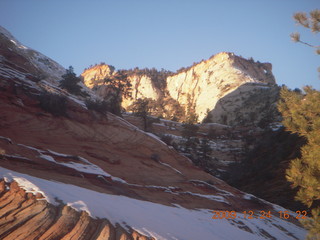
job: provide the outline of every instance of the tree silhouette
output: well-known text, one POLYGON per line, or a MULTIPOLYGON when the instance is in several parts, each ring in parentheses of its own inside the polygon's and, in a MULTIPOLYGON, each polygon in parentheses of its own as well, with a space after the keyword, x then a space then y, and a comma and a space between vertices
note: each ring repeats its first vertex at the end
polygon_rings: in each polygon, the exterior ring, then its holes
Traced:
POLYGON ((125 71, 121 70, 117 72, 116 73, 116 74, 111 76, 104 79, 104 84, 114 91, 114 93, 117 98, 121 99, 121 97, 125 97, 125 98, 129 97, 130 99, 132 91, 132 86, 125 71))
POLYGON ((106 100, 109 104, 111 112, 117 115, 121 115, 121 107, 122 99, 125 98, 131 98, 132 90, 132 86, 125 71, 120 70, 113 75, 104 79, 104 81, 103 79, 104 85, 98 87, 105 87, 110 90, 108 95, 106 96, 105 97, 105 102, 106 100))
POLYGON ((144 130, 147 131, 148 129, 148 115, 150 115, 151 108, 151 104, 150 104, 152 100, 148 98, 143 98, 145 99, 138 98, 130 107, 130 109, 134 114, 135 115, 139 117, 143 120, 144 130))
POLYGON ((70 67, 67 70, 66 68, 66 72, 63 76, 62 74, 62 79, 60 82, 59 87, 60 87, 67 90, 70 93, 77 95, 81 95, 85 94, 81 91, 81 86, 77 84, 82 80, 78 77, 77 77, 72 66, 68 66, 70 67))

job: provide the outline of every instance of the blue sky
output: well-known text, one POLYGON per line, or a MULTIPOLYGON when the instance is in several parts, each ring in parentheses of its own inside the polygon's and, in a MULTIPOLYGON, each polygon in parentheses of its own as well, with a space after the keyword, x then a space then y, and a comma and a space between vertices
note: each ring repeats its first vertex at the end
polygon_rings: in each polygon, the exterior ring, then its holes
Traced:
POLYGON ((303 40, 316 45, 320 44, 319 37, 300 27, 295 25, 291 15, 298 11, 309 11, 320 7, 320 0, 222 0, 218 1, 212 0, 126 0, 108 1, 99 0, 55 1, 33 0, 0 0, 0 24, 13 34, 17 39, 25 45, 39 51, 66 67, 72 65, 78 75, 87 67, 96 63, 104 62, 113 65, 118 69, 122 69, 151 67, 162 68, 174 71, 182 67, 186 67, 222 51, 229 51, 247 58, 251 57, 262 62, 271 62, 273 66, 273 72, 279 85, 284 84, 292 88, 301 87, 308 84, 320 90, 320 80, 318 76, 317 68, 320 64, 320 57, 315 54, 313 49, 303 45, 291 42, 289 34, 299 30, 303 40))

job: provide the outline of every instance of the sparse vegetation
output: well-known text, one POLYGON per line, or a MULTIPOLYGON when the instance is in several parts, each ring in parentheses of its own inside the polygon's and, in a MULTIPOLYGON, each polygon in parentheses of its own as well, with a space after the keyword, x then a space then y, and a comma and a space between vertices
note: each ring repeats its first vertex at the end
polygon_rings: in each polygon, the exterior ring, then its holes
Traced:
MULTIPOLYGON (((182 67, 176 71, 177 74, 181 73, 186 72, 195 66, 205 61, 203 58, 201 61, 197 62, 192 62, 194 63, 190 66, 186 67, 182 67)), ((212 55, 209 59, 213 58, 215 55, 212 55)))
POLYGON ((217 131, 213 128, 211 127, 208 132, 207 135, 208 138, 212 140, 212 139, 216 139, 217 137, 217 131))
POLYGON ((96 110, 100 111, 106 107, 106 111, 108 111, 119 116, 121 116, 122 109, 121 105, 123 97, 127 98, 131 98, 132 90, 132 86, 125 71, 118 71, 117 73, 102 80, 103 84, 101 85, 94 86, 93 89, 100 96, 104 98, 102 102, 92 103, 88 102, 88 104, 96 110))
POLYGON ((192 137, 196 136, 197 132, 199 128, 198 126, 192 123, 187 123, 183 125, 182 136, 188 139, 192 137))
POLYGON ((207 138, 203 138, 201 141, 200 148, 200 156, 201 162, 205 162, 204 163, 210 160, 210 155, 212 152, 212 150, 210 146, 209 141, 207 138))
POLYGON ((144 130, 147 131, 150 124, 148 124, 149 120, 149 117, 151 109, 151 105, 150 103, 154 100, 147 98, 143 99, 138 99, 130 106, 130 110, 137 116, 142 118, 143 122, 144 130))
POLYGON ((116 74, 106 78, 103 80, 105 85, 112 90, 113 95, 116 95, 114 96, 122 102, 121 97, 131 98, 132 90, 132 86, 129 80, 128 81, 128 76, 126 72, 127 71, 120 70, 122 71, 118 71, 116 74))
POLYGON ((64 96, 52 93, 44 92, 39 97, 39 105, 44 111, 48 112, 57 117, 58 116, 66 116, 67 106, 67 98, 64 96))
POLYGON ((156 153, 152 153, 154 154, 151 154, 150 158, 154 161, 157 162, 161 161, 160 160, 160 155, 156 153))
POLYGON ((208 108, 206 112, 206 116, 203 120, 202 123, 208 123, 212 122, 212 116, 209 109, 208 108))
POLYGON ((112 73, 113 72, 115 71, 115 67, 112 65, 107 64, 104 62, 100 62, 99 64, 95 63, 97 64, 91 65, 83 70, 85 71, 89 69, 97 66, 101 66, 108 65, 112 73))
POLYGON ((69 93, 82 96, 87 96, 87 94, 86 93, 82 91, 82 87, 77 83, 80 83, 81 79, 78 77, 76 75, 72 66, 71 66, 67 69, 66 70, 66 74, 63 75, 59 87, 60 87, 67 90, 69 93))
POLYGON ((89 110, 91 110, 101 113, 105 114, 108 111, 110 111, 110 106, 107 101, 91 100, 87 99, 85 102, 86 106, 89 110))
POLYGON ((167 145, 172 146, 173 141, 173 137, 172 136, 167 134, 164 134, 160 136, 160 139, 167 144, 167 145))
POLYGON ((166 70, 162 68, 160 71, 155 68, 151 68, 150 70, 149 68, 139 69, 137 66, 136 68, 127 70, 124 70, 128 76, 134 75, 137 76, 146 76, 150 78, 156 88, 163 90, 166 88, 166 78, 174 74, 173 72, 166 70))
MULTIPOLYGON (((148 98, 148 106, 149 110, 148 115, 153 116, 158 118, 162 118, 175 121, 181 121, 185 120, 185 114, 184 110, 178 102, 170 97, 165 97, 163 98, 159 98, 158 100, 154 100, 150 98, 148 98)), ((136 106, 141 100, 138 99, 128 107, 127 111, 136 111, 137 106, 136 106)))
POLYGON ((247 133, 241 138, 245 138, 244 159, 241 161, 236 161, 229 166, 228 171, 222 174, 222 179, 226 181, 231 185, 244 191, 292 210, 299 210, 305 207, 297 201, 293 201, 297 190, 291 188, 285 177, 285 171, 289 164, 289 161, 294 158, 300 156, 300 147, 305 143, 304 139, 296 135, 290 134, 282 130, 277 131, 265 131, 258 135, 247 133))

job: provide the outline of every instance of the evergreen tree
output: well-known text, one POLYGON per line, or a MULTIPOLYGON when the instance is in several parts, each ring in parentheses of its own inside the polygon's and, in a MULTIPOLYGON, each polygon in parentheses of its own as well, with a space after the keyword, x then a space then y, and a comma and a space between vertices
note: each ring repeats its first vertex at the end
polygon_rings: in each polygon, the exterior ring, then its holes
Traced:
POLYGON ((211 123, 212 121, 212 116, 209 109, 207 109, 206 112, 206 116, 203 120, 202 123, 211 123))
POLYGON ((132 86, 129 80, 128 81, 128 76, 125 71, 121 70, 116 73, 116 74, 104 79, 104 82, 106 86, 110 87, 113 91, 116 97, 117 98, 121 101, 122 97, 129 98, 131 97, 132 90, 132 86))
POLYGON ((180 121, 185 118, 185 112, 182 106, 175 100, 173 100, 171 104, 172 108, 172 110, 170 119, 173 121, 180 121))
POLYGON ((62 79, 59 86, 60 87, 67 90, 69 92, 76 95, 83 95, 83 93, 81 90, 81 86, 77 84, 82 80, 78 77, 77 77, 72 66, 69 66, 68 70, 67 68, 66 70, 66 74, 62 75, 62 79))
MULTIPOLYGON (((293 160, 287 172, 287 179, 293 183, 293 187, 299 188, 296 198, 312 209, 312 218, 302 221, 305 228, 309 230, 307 239, 320 239, 320 92, 315 90, 310 87, 304 87, 304 94, 299 91, 293 91, 283 88, 281 92, 281 99, 278 107, 283 116, 283 123, 288 130, 303 136, 307 140, 307 144, 301 148, 301 158, 293 160)), ((310 30, 316 34, 320 32, 320 10, 316 9, 310 12, 309 16, 303 12, 298 12, 293 16, 296 23, 310 30)), ((296 32, 291 34, 291 38, 294 42, 298 42, 316 49, 316 54, 320 54, 320 46, 305 42, 300 39, 300 34, 296 32)), ((320 68, 317 69, 320 73, 320 68)))
MULTIPOLYGON (((308 14, 304 12, 301 12, 295 13, 293 17, 296 23, 299 25, 311 30, 311 32, 316 34, 320 32, 320 11, 319 9, 315 9, 308 14)), ((301 40, 300 33, 298 32, 297 32, 290 34, 292 41, 301 43, 315 49, 316 54, 320 55, 320 45, 316 45, 305 42, 301 40)), ((319 73, 320 71, 320 66, 318 69, 319 73)))
POLYGON ((199 128, 200 127, 192 123, 185 123, 187 124, 183 124, 182 136, 188 139, 192 138, 190 137, 195 137, 197 134, 197 132, 199 128))
POLYGON ((121 116, 121 108, 122 98, 131 98, 132 88, 131 89, 132 86, 125 71, 121 70, 116 73, 116 74, 104 79, 104 85, 99 87, 105 87, 111 90, 109 95, 105 96, 105 101, 109 103, 111 112, 117 115, 121 116))
POLYGON ((200 156, 204 166, 206 165, 206 162, 210 160, 210 154, 212 153, 212 149, 211 149, 209 140, 207 138, 203 138, 201 141, 200 148, 201 153, 200 156))
POLYGON ((139 98, 130 106, 130 109, 134 114, 135 115, 142 118, 144 127, 144 130, 147 131, 148 127, 148 115, 150 115, 151 106, 150 105, 151 99, 147 98, 143 99, 139 98))
POLYGON ((308 239, 320 239, 320 156, 320 92, 308 87, 304 88, 305 93, 290 90, 285 87, 280 91, 281 98, 278 107, 283 117, 283 123, 287 130, 302 136, 307 140, 307 144, 301 148, 301 158, 295 159, 292 162, 286 172, 288 181, 292 182, 292 186, 299 188, 296 198, 307 206, 312 209, 312 217, 302 222, 305 228, 309 230, 308 239))

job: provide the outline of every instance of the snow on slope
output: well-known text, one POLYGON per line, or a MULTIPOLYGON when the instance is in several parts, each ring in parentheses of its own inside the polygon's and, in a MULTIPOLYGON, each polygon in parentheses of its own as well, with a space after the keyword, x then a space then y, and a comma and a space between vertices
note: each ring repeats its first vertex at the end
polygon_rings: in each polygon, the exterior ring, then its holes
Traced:
MULTIPOLYGON (((53 151, 48 149, 47 151, 42 150, 29 146, 22 144, 16 144, 35 151, 39 153, 40 158, 50 162, 68 167, 76 170, 79 172, 93 174, 97 175, 100 177, 108 177, 115 181, 127 184, 127 182, 121 178, 115 177, 106 172, 98 166, 92 163, 83 157, 64 154, 53 151), (73 161, 65 162, 57 162, 53 156, 63 157, 67 159, 72 158, 70 159, 76 158, 82 162, 84 163, 71 162, 73 161), (50 154, 52 155, 47 155, 50 154)), ((0 138, 4 138, 2 137, 0 136, 0 138)))
MULTIPOLYGON (((66 73, 66 69, 58 63, 50 58, 39 52, 23 45, 7 30, 0 26, 0 39, 3 35, 7 41, 12 43, 7 50, 14 53, 19 55, 26 59, 34 68, 38 70, 38 73, 29 72, 41 80, 42 87, 47 87, 49 91, 58 86, 62 76, 66 73)), ((0 75, 4 75, 8 77, 17 76, 21 80, 25 82, 31 82, 25 78, 24 74, 19 74, 19 71, 16 69, 12 72, 9 66, 2 66, 1 62, 7 58, 0 55, 0 75)), ((83 82, 77 83, 82 87, 82 91, 86 93, 93 99, 99 99, 90 89, 85 86, 83 82)), ((73 98, 73 102, 78 100, 70 94, 67 94, 69 98, 73 98)), ((80 100, 79 104, 84 105, 80 100)), ((26 66, 22 65, 20 67, 24 68, 26 66)), ((61 88, 57 91, 61 93, 61 88)), ((6 60, 10 62, 12 60, 8 59, 6 60)))
MULTIPOLYGON (((100 193, 86 189, 71 185, 42 179, 19 173, 0 167, 0 176, 7 181, 15 180, 22 187, 28 191, 34 193, 40 192, 45 197, 47 201, 53 204, 58 205, 55 198, 62 200, 63 202, 79 211, 83 210, 88 212, 93 217, 106 218, 113 224, 118 223, 125 228, 129 226, 144 235, 153 237, 160 240, 167 239, 178 240, 176 239, 186 240, 203 239, 218 240, 241 239, 266 239, 265 231, 276 239, 303 239, 306 231, 293 224, 279 219, 275 217, 271 220, 267 219, 249 219, 241 218, 241 221, 223 219, 213 220, 211 211, 207 209, 190 210, 178 206, 174 207, 133 199, 127 197, 100 193), (241 229, 241 227, 249 228, 252 233, 241 229)), ((241 213, 237 214, 241 217, 241 213)))
POLYGON ((15 51, 19 53, 25 57, 38 69, 43 72, 46 76, 43 76, 53 81, 54 82, 61 78, 62 75, 65 74, 65 69, 59 64, 51 59, 40 53, 32 49, 27 47, 22 44, 8 31, 2 27, 0 25, 0 32, 16 46, 16 47, 15 51))

